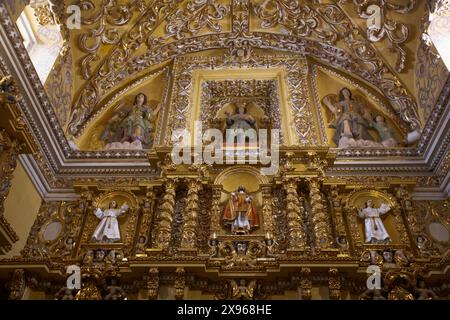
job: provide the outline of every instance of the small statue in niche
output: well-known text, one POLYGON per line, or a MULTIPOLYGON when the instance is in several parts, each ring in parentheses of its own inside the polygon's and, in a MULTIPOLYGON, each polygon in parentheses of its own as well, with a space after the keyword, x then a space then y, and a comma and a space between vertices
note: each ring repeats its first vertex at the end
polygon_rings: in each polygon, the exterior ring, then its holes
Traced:
POLYGON ((384 117, 380 115, 376 116, 374 120, 367 107, 362 97, 352 95, 351 90, 345 87, 340 90, 339 95, 331 94, 324 97, 322 101, 334 116, 333 120, 330 123, 330 127, 335 129, 333 140, 336 145, 340 148, 355 147, 394 147, 398 145, 391 127, 387 125, 384 117), (382 142, 376 142, 369 132, 369 128, 377 131, 382 142))
POLYGON ((102 210, 98 207, 95 213, 97 218, 101 219, 100 223, 97 226, 92 237, 93 240, 99 242, 115 242, 121 240, 120 234, 119 225, 117 217, 127 212, 129 208, 125 202, 119 209, 116 200, 112 200, 109 205, 109 208, 105 210, 102 210))
POLYGON ((256 138, 256 121, 251 115, 247 114, 246 103, 236 102, 236 110, 235 114, 231 115, 228 111, 225 112, 226 120, 226 143, 235 143, 235 137, 237 137, 237 143, 246 143, 245 139, 248 137, 256 138))
POLYGON ((236 192, 231 193, 230 197, 225 208, 223 216, 223 221, 224 225, 231 225, 231 230, 232 234, 249 234, 251 230, 259 226, 259 220, 258 215, 251 196, 247 195, 245 188, 241 185, 236 192))
POLYGON ((359 210, 358 214, 359 218, 364 219, 365 229, 365 233, 366 243, 389 243, 390 239, 389 235, 386 230, 380 216, 388 212, 391 208, 386 204, 381 204, 380 208, 373 208, 373 200, 367 200, 365 208, 359 210))
POLYGON ((153 145, 154 122, 156 119, 161 107, 161 104, 153 110, 147 103, 147 96, 143 93, 139 93, 135 98, 134 103, 129 112, 125 112, 122 110, 108 122, 108 124, 101 137, 107 144, 105 149, 141 149, 148 148, 153 145))

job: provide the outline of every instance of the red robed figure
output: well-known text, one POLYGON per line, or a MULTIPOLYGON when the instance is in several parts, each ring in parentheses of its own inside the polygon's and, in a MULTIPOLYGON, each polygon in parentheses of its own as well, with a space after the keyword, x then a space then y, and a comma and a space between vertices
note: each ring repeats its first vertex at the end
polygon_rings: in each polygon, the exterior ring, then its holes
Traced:
POLYGON ((259 219, 257 214, 256 209, 252 202, 252 198, 246 195, 244 187, 240 187, 237 193, 232 193, 225 208, 223 218, 225 224, 231 224, 231 229, 233 233, 248 233, 251 229, 259 226, 259 219))

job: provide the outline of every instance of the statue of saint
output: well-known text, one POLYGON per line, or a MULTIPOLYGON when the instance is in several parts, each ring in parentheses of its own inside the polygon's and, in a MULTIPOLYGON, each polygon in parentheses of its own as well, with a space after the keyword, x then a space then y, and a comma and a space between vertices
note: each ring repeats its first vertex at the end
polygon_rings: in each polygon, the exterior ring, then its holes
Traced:
POLYGON ((387 243, 390 238, 384 226, 380 216, 386 213, 390 210, 389 206, 385 204, 381 204, 380 209, 373 208, 373 200, 367 200, 365 208, 359 210, 358 215, 361 219, 364 219, 365 229, 365 233, 366 243, 387 243))
POLYGON ((255 135, 256 126, 256 121, 251 115, 247 114, 247 110, 244 104, 238 102, 236 105, 236 113, 231 116, 229 112, 225 112, 226 118, 226 142, 233 143, 236 136, 238 142, 245 142, 245 137, 251 137, 255 135))
POLYGON ((120 240, 120 234, 119 225, 117 217, 124 213, 128 211, 128 206, 125 202, 119 209, 117 203, 114 199, 109 205, 109 208, 105 210, 101 210, 99 207, 96 211, 95 214, 97 218, 101 219, 100 223, 97 226, 93 234, 92 239, 98 242, 115 242, 120 240))
POLYGON ((259 219, 255 208, 252 202, 252 197, 247 195, 244 187, 240 186, 236 193, 232 192, 230 198, 228 201, 224 211, 223 219, 224 225, 231 225, 231 232, 234 234, 249 234, 250 230, 259 226, 259 219))
POLYGON ((334 115, 334 120, 330 123, 330 127, 336 129, 333 140, 338 146, 342 143, 342 138, 374 141, 368 130, 369 126, 367 109, 365 110, 360 102, 353 98, 351 91, 347 88, 344 88, 339 91, 338 101, 336 101, 335 95, 326 96, 323 100, 323 102, 334 115))
POLYGON ((159 105, 154 111, 147 103, 147 96, 140 92, 135 98, 134 104, 129 112, 127 113, 120 112, 110 120, 107 127, 102 135, 102 139, 108 143, 105 149, 140 149, 147 148, 153 144, 153 133, 154 129, 153 124, 162 105, 159 105))

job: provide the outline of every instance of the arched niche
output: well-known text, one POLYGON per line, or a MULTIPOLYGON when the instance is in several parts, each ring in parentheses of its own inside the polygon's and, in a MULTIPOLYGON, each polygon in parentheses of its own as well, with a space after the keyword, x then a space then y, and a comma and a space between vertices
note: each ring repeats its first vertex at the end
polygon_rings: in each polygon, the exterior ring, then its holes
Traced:
POLYGON ((372 245, 365 242, 364 227, 364 220, 358 217, 358 211, 363 208, 365 208, 365 202, 372 199, 374 208, 379 208, 382 203, 386 204, 390 207, 389 211, 381 216, 382 221, 391 240, 392 241, 384 246, 395 245, 408 245, 405 226, 401 214, 401 210, 399 205, 393 196, 381 191, 373 189, 365 189, 352 192, 347 198, 345 207, 352 240, 357 247, 361 247, 363 245, 370 246, 372 245))

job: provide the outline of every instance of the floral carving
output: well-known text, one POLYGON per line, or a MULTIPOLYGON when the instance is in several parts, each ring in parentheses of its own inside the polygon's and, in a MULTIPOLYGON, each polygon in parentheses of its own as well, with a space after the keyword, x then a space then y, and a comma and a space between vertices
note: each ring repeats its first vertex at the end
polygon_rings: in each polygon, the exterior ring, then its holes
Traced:
POLYGON ((188 35, 195 36, 202 28, 206 27, 215 33, 219 33, 222 31, 222 27, 218 22, 226 17, 230 12, 229 7, 218 3, 217 0, 193 0, 188 3, 184 9, 179 9, 167 18, 168 22, 166 29, 167 33, 164 38, 174 37, 177 39, 181 39, 188 35))

